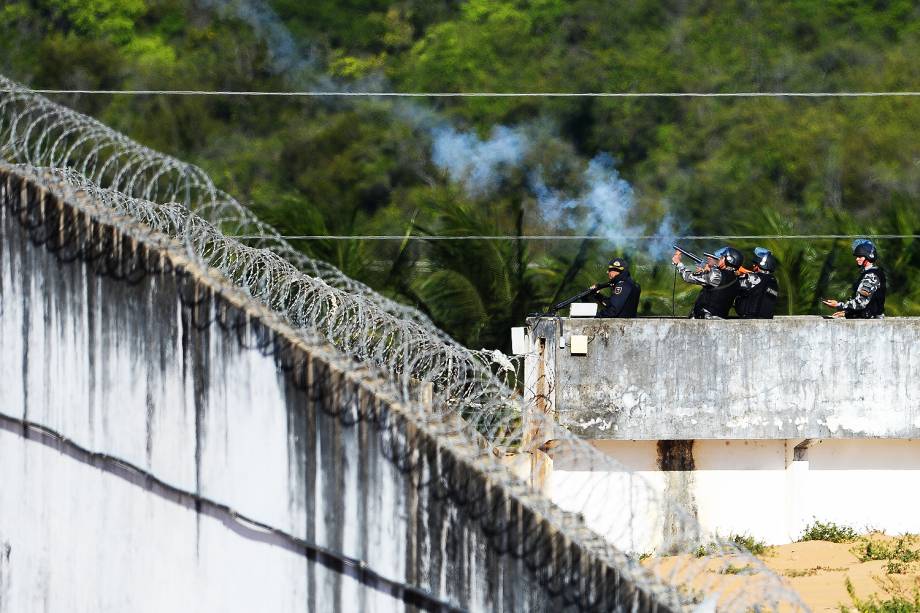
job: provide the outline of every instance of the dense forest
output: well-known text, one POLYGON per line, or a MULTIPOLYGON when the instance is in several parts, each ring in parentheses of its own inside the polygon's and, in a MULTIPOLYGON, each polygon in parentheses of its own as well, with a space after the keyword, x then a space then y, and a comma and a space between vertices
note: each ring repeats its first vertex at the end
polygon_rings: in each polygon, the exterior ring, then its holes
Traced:
MULTIPOLYGON (((674 281, 665 241, 627 239, 639 235, 920 234, 920 97, 574 98, 505 97, 501 98, 269 97, 56 94, 52 98, 90 114, 150 146, 204 167, 218 183, 288 235, 396 235, 404 240, 297 240, 294 244, 394 298, 417 305, 459 340, 475 347, 502 347, 523 317, 604 278, 605 263, 613 253, 627 253, 643 289, 642 314, 687 313, 696 290, 674 281), (435 236, 508 236, 508 239, 435 240, 435 236), (588 239, 526 239, 538 235, 592 236, 588 239)), ((920 7, 909 1, 826 0, 822 1, 550 0, 96 0, 7 0, 0 8, 0 72, 33 88, 294 91, 509 92, 845 92, 920 91, 920 7)), ((782 313, 820 313, 820 297, 842 297, 855 275, 849 239, 753 239, 735 241, 747 253, 760 243, 779 258, 782 313)), ((882 265, 890 272, 889 314, 920 314, 920 247, 914 239, 879 239, 882 265)), ((685 240, 683 246, 698 251, 716 249, 719 240, 685 240)))

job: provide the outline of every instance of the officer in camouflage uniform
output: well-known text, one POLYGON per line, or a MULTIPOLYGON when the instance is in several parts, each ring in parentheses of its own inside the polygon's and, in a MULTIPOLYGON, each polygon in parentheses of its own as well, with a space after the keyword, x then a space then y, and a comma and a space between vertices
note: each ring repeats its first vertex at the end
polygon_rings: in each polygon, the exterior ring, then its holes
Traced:
POLYGON ((854 297, 844 301, 839 301, 832 299, 823 300, 824 304, 837 310, 832 316, 836 318, 844 317, 848 319, 875 319, 884 317, 884 308, 887 291, 887 282, 885 272, 876 265, 877 251, 874 244, 869 239, 862 239, 855 243, 853 251, 857 265, 860 270, 860 275, 853 286, 854 297))
POLYGON ((726 318, 740 288, 736 271, 743 261, 743 256, 738 250, 731 247, 723 247, 714 253, 716 258, 710 257, 706 265, 693 271, 686 267, 681 261, 682 254, 677 250, 671 260, 685 282, 700 285, 702 289, 690 314, 691 318, 703 319, 726 318))
POLYGON ((608 275, 609 283, 591 286, 595 291, 593 298, 602 305, 596 317, 611 318, 632 318, 636 317, 642 287, 631 278, 628 268, 628 261, 622 257, 617 257, 610 260, 608 267, 608 275), (611 295, 607 298, 598 292, 605 287, 611 287, 611 295))
POLYGON ((772 319, 779 294, 778 282, 774 275, 777 263, 776 259, 769 250, 758 246, 754 251, 753 271, 738 275, 740 291, 734 302, 735 311, 741 318, 750 319, 772 319))

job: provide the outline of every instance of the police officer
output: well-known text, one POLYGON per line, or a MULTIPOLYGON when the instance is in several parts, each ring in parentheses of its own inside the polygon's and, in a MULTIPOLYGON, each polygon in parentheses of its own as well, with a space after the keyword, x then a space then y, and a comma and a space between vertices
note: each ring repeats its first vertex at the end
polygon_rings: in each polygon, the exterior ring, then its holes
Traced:
POLYGON ((871 319, 884 317, 884 308, 887 290, 887 284, 885 272, 876 265, 877 253, 875 245, 869 239, 863 239, 856 242, 853 249, 856 264, 860 271, 860 275, 853 286, 853 297, 845 301, 839 301, 832 299, 823 300, 824 304, 837 310, 832 316, 836 318, 844 317, 850 319, 871 319))
POLYGON ((602 305, 596 317, 613 318, 632 318, 636 317, 641 291, 641 286, 632 279, 628 269, 628 261, 622 257, 614 257, 608 264, 607 272, 609 283, 605 284, 595 284, 592 288, 594 292, 593 297, 602 305), (611 287, 611 293, 609 297, 602 296, 599 291, 606 287, 611 287))
POLYGON ((753 269, 738 275, 739 285, 739 295, 735 298, 734 309, 741 318, 750 319, 772 319, 779 292, 778 282, 774 275, 777 263, 775 258, 769 250, 758 246, 754 251, 753 269))
POLYGON ((715 252, 714 257, 709 257, 706 265, 693 271, 685 267, 681 261, 681 253, 676 250, 672 260, 684 282, 701 285, 702 289, 691 312, 690 317, 700 319, 724 318, 728 316, 729 311, 739 290, 738 278, 735 273, 743 260, 742 254, 736 249, 726 246, 715 252))

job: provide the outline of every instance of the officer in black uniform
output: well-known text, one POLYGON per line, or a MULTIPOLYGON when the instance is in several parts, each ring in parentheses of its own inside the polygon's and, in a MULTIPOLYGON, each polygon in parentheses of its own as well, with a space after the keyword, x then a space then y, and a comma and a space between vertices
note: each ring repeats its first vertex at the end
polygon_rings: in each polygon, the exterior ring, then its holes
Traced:
POLYGON ((598 284, 591 287, 595 290, 593 297, 602 305, 596 317, 613 318, 632 318, 636 317, 641 291, 641 286, 632 279, 628 269, 628 261, 622 257, 617 257, 610 260, 607 270, 609 282, 605 284, 598 284), (609 297, 604 296, 599 292, 606 287, 611 287, 611 293, 609 297))
POLYGON ((777 280, 774 275, 777 263, 776 259, 769 250, 758 246, 754 251, 754 258, 753 267, 751 271, 738 275, 740 291, 734 302, 735 311, 741 318, 750 319, 772 319, 779 294, 779 288, 777 280))
POLYGON ((875 245, 869 239, 862 239, 855 242, 853 252, 857 266, 860 270, 860 275, 853 286, 854 296, 848 300, 842 301, 831 299, 822 300, 824 304, 837 310, 832 316, 836 318, 844 317, 848 319, 870 319, 883 318, 887 289, 887 283, 885 271, 875 264, 878 256, 875 245))
POLYGON ((727 246, 714 252, 715 258, 710 257, 706 265, 693 271, 684 266, 681 261, 682 254, 677 250, 671 260, 685 282, 701 285, 702 289, 690 314, 690 318, 705 319, 726 318, 740 288, 736 271, 742 264, 743 256, 737 249, 727 246))

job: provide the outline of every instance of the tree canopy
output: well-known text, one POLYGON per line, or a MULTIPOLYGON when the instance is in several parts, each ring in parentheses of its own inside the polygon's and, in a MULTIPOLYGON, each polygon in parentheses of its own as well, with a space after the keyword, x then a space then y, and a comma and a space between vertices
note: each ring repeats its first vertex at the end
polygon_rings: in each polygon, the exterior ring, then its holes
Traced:
MULTIPOLYGON (((710 235, 920 233, 920 99, 911 97, 779 98, 438 98, 432 99, 101 96, 57 95, 59 101, 97 117, 143 143, 203 166, 224 187, 286 233, 298 235, 399 235, 411 241, 300 240, 297 246, 397 299, 416 304, 461 341, 477 346, 505 347, 508 326, 603 277, 604 264, 613 252, 630 252, 643 290, 642 314, 686 313, 695 291, 678 284, 673 305, 671 267, 650 244, 617 240, 625 234, 686 233, 710 235), (525 240, 516 236, 593 234, 609 240, 525 240), (432 241, 443 235, 504 235, 506 240, 432 241)), ((0 7, 0 70, 34 88, 72 89, 313 90, 452 92, 848 92, 920 90, 920 8, 910 1, 806 0, 699 2, 649 0, 615 3, 598 0, 231 0, 15 0, 0 7)), ((782 313, 817 313, 821 296, 841 297, 854 276, 848 240, 739 240, 745 252, 761 242, 779 256, 782 313)), ((920 246, 910 238, 878 241, 883 263, 890 272, 889 313, 920 314, 920 246)), ((720 246, 716 240, 685 245, 700 252, 720 246)))

